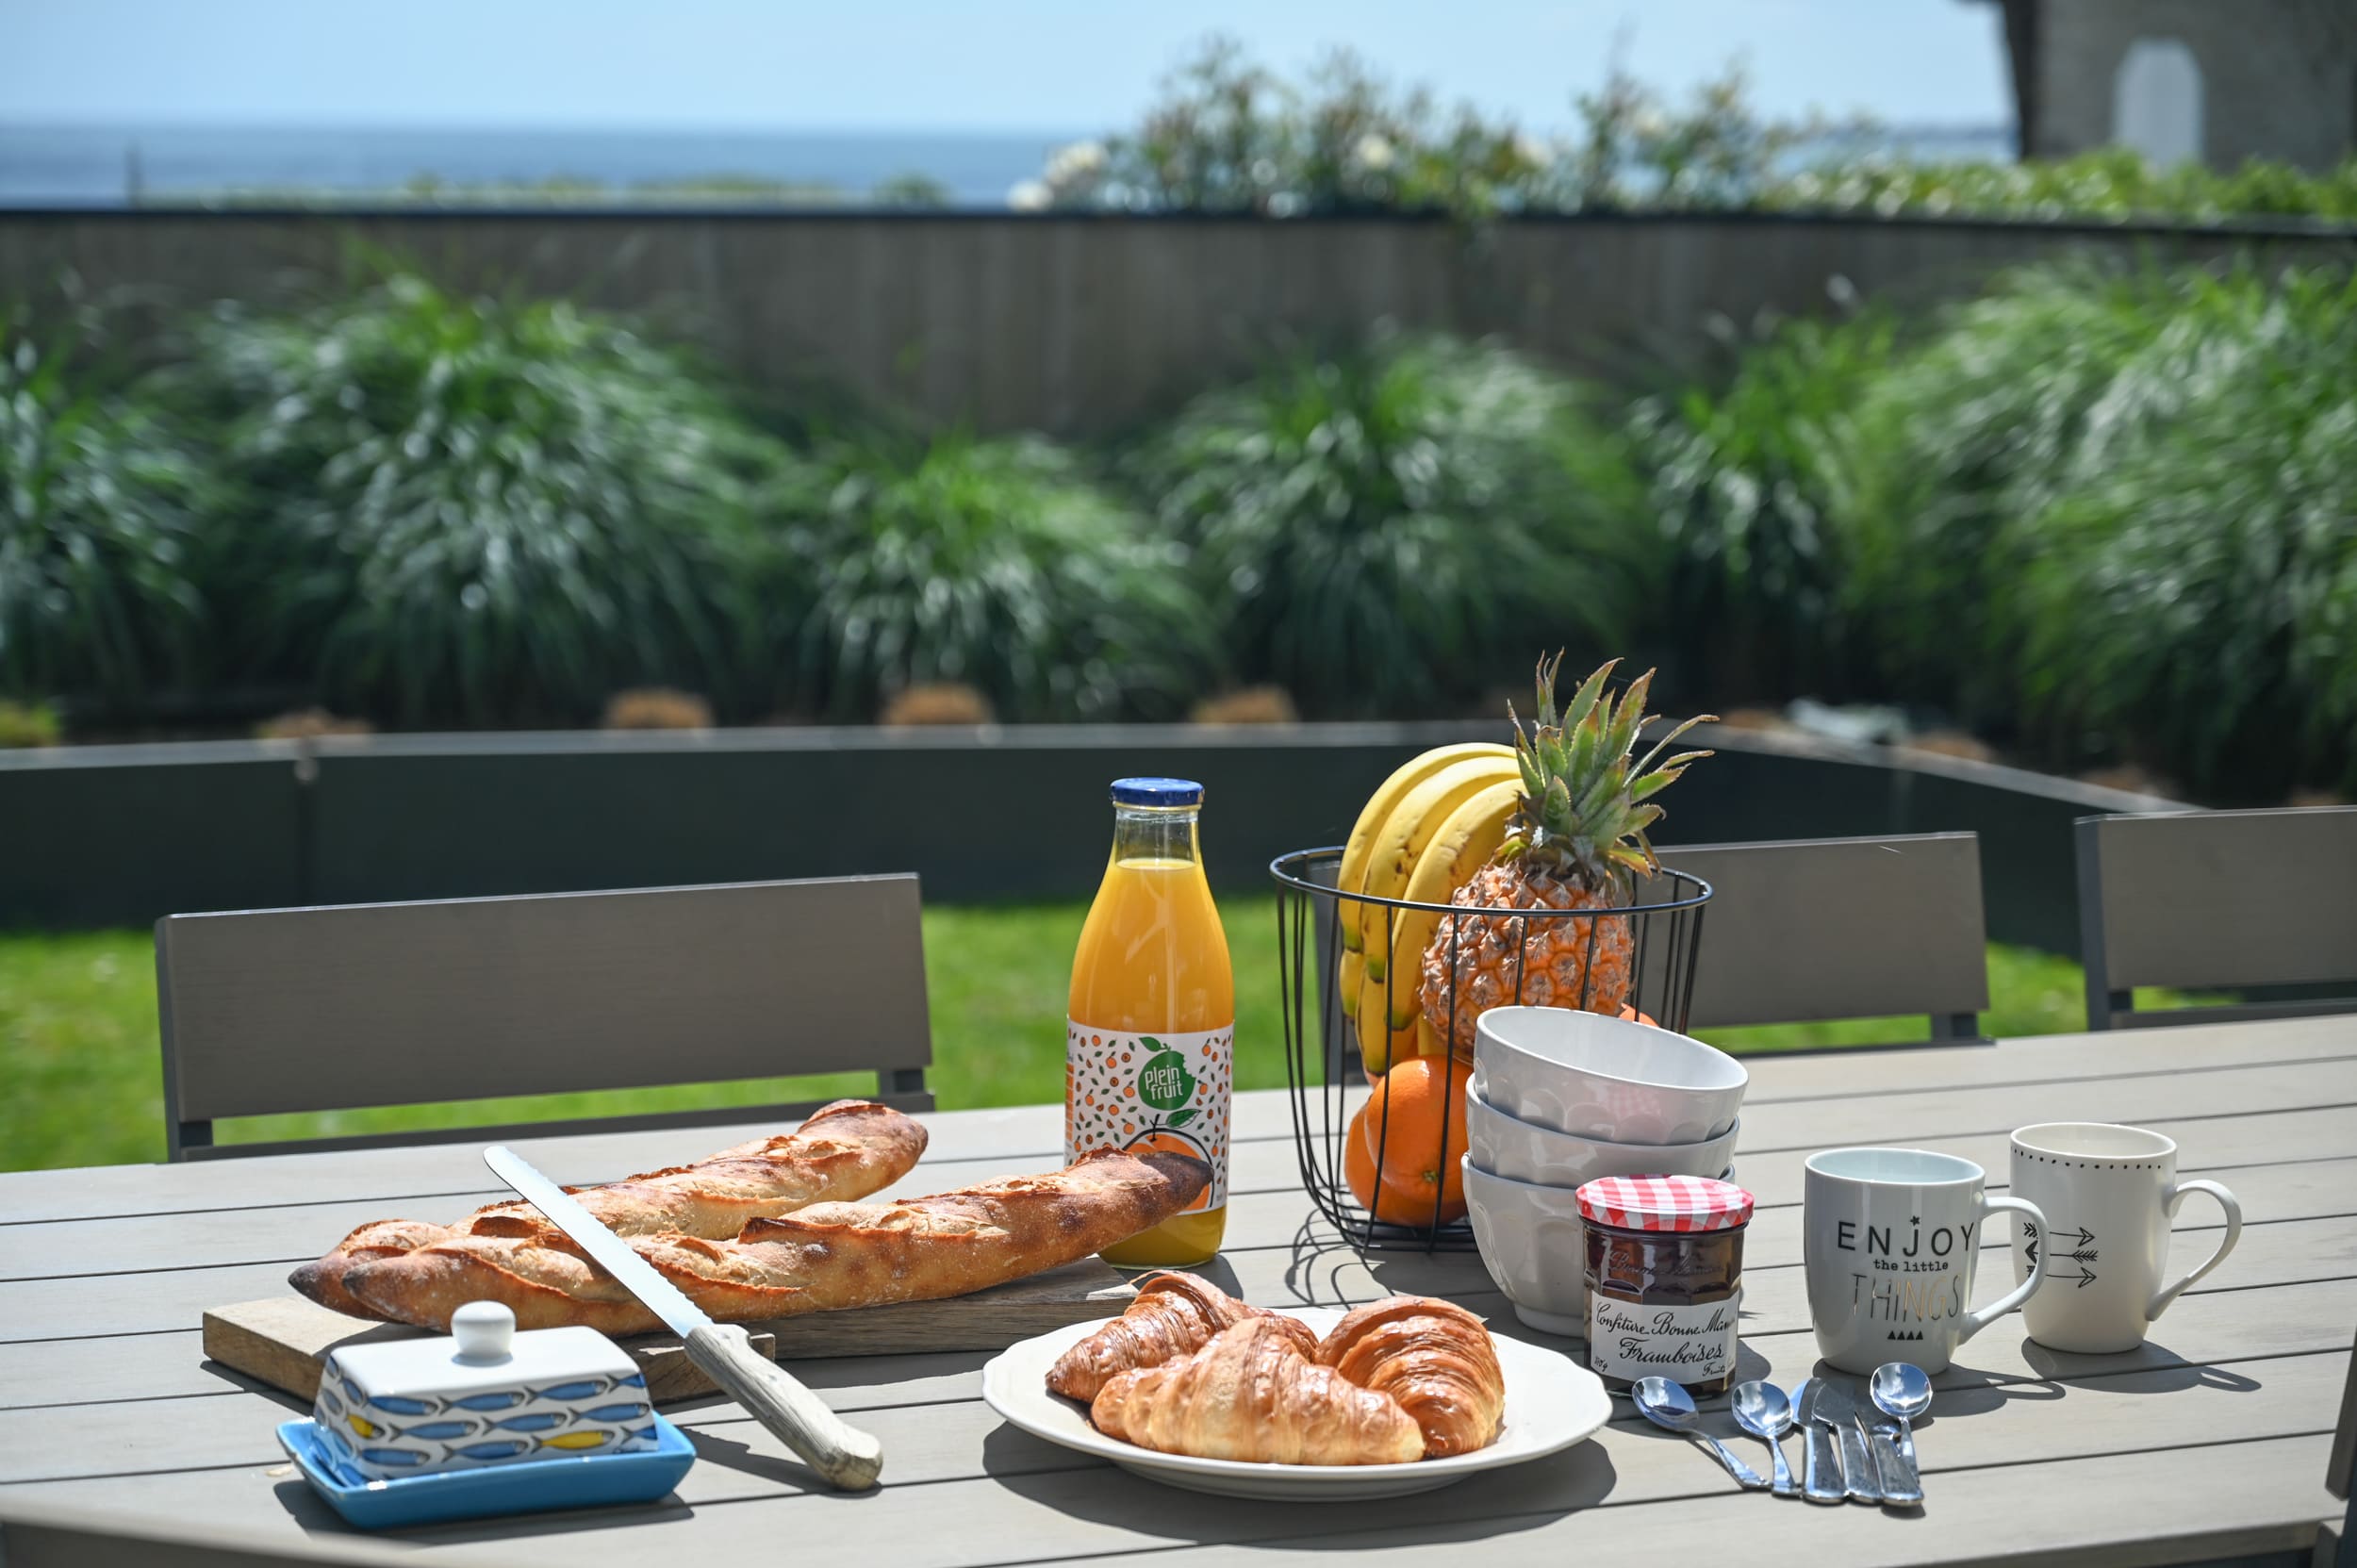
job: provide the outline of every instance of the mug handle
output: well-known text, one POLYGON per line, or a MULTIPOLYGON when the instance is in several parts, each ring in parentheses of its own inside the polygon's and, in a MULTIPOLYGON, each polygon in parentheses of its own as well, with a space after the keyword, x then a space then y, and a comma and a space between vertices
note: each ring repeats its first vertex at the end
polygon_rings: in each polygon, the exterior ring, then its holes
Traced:
POLYGON ((2227 1227, 2223 1239, 2213 1254, 2180 1279, 2160 1291, 2152 1299, 2145 1314, 2148 1320, 2157 1320, 2182 1293, 2214 1270, 2237 1245, 2242 1226, 2242 1214, 2237 1198, 2224 1185, 2208 1180, 2195 1180, 2179 1183, 2165 1196, 2164 1208, 2173 1221, 2185 1195, 2198 1192, 2213 1197, 2223 1209, 2227 1227))
MULTIPOLYGON (((2014 1290, 1986 1309, 1966 1314, 1961 1322, 1957 1344, 1962 1345, 1991 1322, 2020 1306, 2046 1281, 2049 1260, 2047 1248, 2040 1246, 2027 1279, 2014 1290)), ((2000 1212, 2010 1212, 2028 1216, 2043 1234, 2050 1227, 2042 1210, 2029 1200, 1985 1195, 1981 1202, 1984 1221, 2000 1212)))

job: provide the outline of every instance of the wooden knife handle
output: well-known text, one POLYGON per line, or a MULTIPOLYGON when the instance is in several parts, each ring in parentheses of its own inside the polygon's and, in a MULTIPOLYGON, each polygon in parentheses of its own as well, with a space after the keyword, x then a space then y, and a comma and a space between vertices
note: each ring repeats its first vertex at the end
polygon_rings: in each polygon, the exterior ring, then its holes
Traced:
POLYGON ((876 1483, 883 1460, 879 1439, 844 1423, 816 1395, 754 1349, 746 1329, 733 1324, 696 1328, 685 1339, 687 1358, 830 1483, 843 1490, 863 1490, 876 1483))

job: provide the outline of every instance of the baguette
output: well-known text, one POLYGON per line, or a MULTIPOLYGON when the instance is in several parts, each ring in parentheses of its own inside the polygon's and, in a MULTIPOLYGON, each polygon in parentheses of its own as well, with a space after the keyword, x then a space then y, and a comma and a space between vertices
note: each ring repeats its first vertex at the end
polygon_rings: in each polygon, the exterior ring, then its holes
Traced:
MULTIPOLYGON (((872 1102, 842 1099, 816 1111, 798 1130, 733 1147, 690 1165, 663 1168, 587 1189, 569 1189, 593 1216, 622 1236, 672 1232, 709 1239, 733 1238, 749 1221, 790 1213, 815 1202, 860 1198, 896 1182, 915 1165, 929 1140, 923 1125, 898 1111, 872 1102)), ((319 1304, 356 1316, 383 1316, 346 1288, 346 1277, 353 1266, 469 1236, 545 1240, 559 1233, 532 1204, 518 1200, 485 1206, 451 1227, 408 1220, 375 1221, 354 1230, 326 1255, 293 1271, 288 1283, 319 1304)))
MULTIPOLYGON (((633 1247, 715 1320, 759 1321, 818 1312, 959 1296, 1077 1261, 1159 1224, 1185 1209, 1209 1184, 1209 1165, 1186 1155, 1100 1150, 1058 1172, 1007 1179, 908 1202, 819 1203, 786 1217, 754 1219, 733 1242, 670 1234, 631 1238, 633 1247)), ((344 1274, 348 1290, 375 1312, 396 1321, 444 1329, 457 1306, 491 1299, 512 1309, 520 1329, 583 1325, 619 1336, 662 1328, 655 1316, 557 1232, 525 1237, 463 1235, 402 1253, 355 1261, 344 1274)))

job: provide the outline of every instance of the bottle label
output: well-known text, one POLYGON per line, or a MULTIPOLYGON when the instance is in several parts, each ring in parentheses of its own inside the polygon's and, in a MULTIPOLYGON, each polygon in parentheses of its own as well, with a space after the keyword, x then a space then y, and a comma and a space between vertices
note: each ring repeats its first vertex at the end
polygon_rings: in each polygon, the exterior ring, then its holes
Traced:
POLYGON ((1740 1288, 1722 1300, 1687 1305, 1638 1304, 1591 1289, 1587 1319, 1591 1367, 1599 1375, 1633 1380, 1656 1375, 1683 1385, 1721 1381, 1737 1362, 1740 1288))
POLYGON ((1065 1163, 1101 1148, 1180 1153, 1207 1161, 1213 1171, 1210 1185, 1186 1212, 1223 1208, 1227 1197, 1234 1025, 1208 1032, 1141 1034, 1109 1031, 1069 1020, 1067 1034, 1065 1163))

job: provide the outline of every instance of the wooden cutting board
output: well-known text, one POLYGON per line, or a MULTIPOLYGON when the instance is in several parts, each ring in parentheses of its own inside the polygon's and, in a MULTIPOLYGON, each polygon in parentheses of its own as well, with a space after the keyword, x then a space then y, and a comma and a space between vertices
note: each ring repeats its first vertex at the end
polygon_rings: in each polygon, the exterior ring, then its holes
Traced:
MULTIPOLYGON (((1121 1313, 1136 1293, 1128 1277, 1096 1258, 961 1297, 851 1310, 746 1325, 756 1347, 773 1359, 993 1350, 1067 1324, 1121 1313)), ((203 1347, 206 1358, 305 1400, 315 1398, 324 1358, 338 1347, 421 1335, 423 1330, 357 1320, 292 1295, 209 1309, 203 1313, 203 1347)), ((688 1361, 677 1337, 668 1334, 633 1337, 618 1342, 645 1370, 651 1401, 661 1404, 712 1394, 715 1386, 688 1361)))

